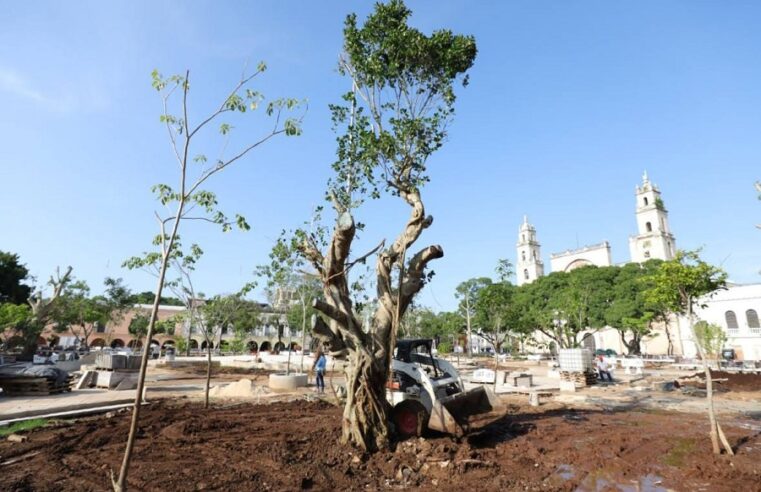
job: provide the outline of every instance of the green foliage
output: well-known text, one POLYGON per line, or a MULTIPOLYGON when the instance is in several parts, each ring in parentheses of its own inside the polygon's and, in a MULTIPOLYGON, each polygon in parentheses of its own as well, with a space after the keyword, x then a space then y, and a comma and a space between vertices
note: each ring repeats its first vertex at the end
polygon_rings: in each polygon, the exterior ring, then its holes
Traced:
MULTIPOLYGON (((151 291, 145 291, 140 293, 129 295, 129 304, 153 304, 155 297, 155 293, 151 291)), ((173 297, 168 297, 162 296, 160 300, 160 305, 179 306, 184 306, 183 300, 173 297)))
POLYGON ((410 324, 415 328, 408 330, 410 336, 443 340, 460 334, 463 330, 463 322, 461 317, 457 313, 447 312, 435 313, 429 309, 416 309, 408 311, 405 315, 405 322, 410 324))
POLYGON ((718 325, 700 320, 693 326, 696 343, 700 346, 702 354, 708 358, 718 359, 727 339, 726 335, 723 329, 718 325))
POLYGON ((478 292, 475 305, 475 320, 478 327, 478 334, 493 345, 494 349, 498 352, 503 344, 512 336, 518 335, 523 326, 521 322, 522 306, 515 302, 517 288, 506 281, 485 286, 478 292))
POLYGON ((32 419, 23 421, 19 422, 16 422, 6 427, 0 428, 0 437, 6 437, 10 435, 15 433, 28 431, 48 425, 50 421, 47 419, 32 419))
POLYGON ((8 252, 0 251, 0 303, 25 304, 31 293, 31 287, 22 282, 29 279, 29 272, 25 265, 21 264, 19 255, 8 252))
POLYGON ((656 197, 655 200, 655 206, 658 210, 665 211, 665 206, 663 201, 660 197, 656 197))
POLYGON ((523 332, 538 330, 556 342, 560 348, 569 348, 579 346, 581 333, 589 329, 594 330, 602 328, 606 325, 605 314, 611 303, 611 293, 619 267, 606 267, 586 266, 566 272, 554 272, 535 281, 521 286, 515 300, 521 314, 519 323, 523 332))
POLYGON ((8 303, 0 304, 0 331, 8 329, 14 330, 19 328, 23 324, 28 321, 31 315, 31 310, 28 304, 19 304, 19 305, 8 303))
POLYGON ((147 334, 147 330, 149 323, 149 317, 143 314, 136 314, 131 320, 128 326, 128 331, 131 335, 137 339, 141 339, 147 334))
POLYGON ((182 354, 184 354, 187 350, 188 346, 188 342, 186 338, 184 337, 178 337, 175 341, 175 346, 177 353, 182 354))
POLYGON ((89 286, 83 281, 75 281, 68 284, 58 299, 52 311, 52 319, 55 331, 59 333, 69 331, 82 343, 86 345, 88 337, 98 325, 106 326, 110 323, 120 321, 131 304, 129 300, 131 296, 130 290, 123 284, 122 279, 108 278, 104 279, 105 295, 97 296, 91 296, 89 286))
POLYGON ((660 307, 647 301, 645 292, 652 286, 649 279, 651 274, 656 271, 662 260, 650 260, 642 264, 630 263, 618 268, 618 272, 614 280, 611 292, 611 302, 605 313, 605 322, 619 330, 622 340, 626 346, 629 354, 640 354, 640 343, 643 338, 653 334, 652 323, 662 318, 660 307))
POLYGON ((649 282, 651 286, 645 293, 646 300, 653 305, 660 305, 673 313, 691 315, 700 297, 710 294, 725 287, 727 275, 724 271, 705 262, 699 257, 699 251, 677 251, 674 259, 661 263, 656 270, 646 277, 645 281, 649 282))
POLYGON ((243 298, 240 294, 223 296, 215 296, 205 302, 199 309, 203 319, 202 324, 206 331, 205 336, 210 339, 223 328, 230 330, 242 339, 254 328, 260 324, 261 311, 258 303, 243 298))
POLYGON ((452 353, 453 347, 452 342, 447 340, 443 340, 437 345, 436 349, 437 348, 439 354, 448 354, 452 353))
POLYGON ((344 29, 344 54, 339 65, 339 72, 352 78, 353 90, 344 94, 342 103, 330 106, 334 128, 346 128, 338 138, 337 159, 333 166, 336 173, 329 183, 328 196, 346 210, 359 205, 365 197, 378 198, 383 190, 396 194, 410 193, 429 180, 425 164, 429 156, 442 146, 447 134, 446 127, 454 113, 454 85, 458 80, 467 85, 466 71, 471 67, 476 55, 476 46, 473 37, 456 35, 446 30, 439 30, 428 36, 409 26, 407 22, 411 12, 401 1, 395 0, 386 4, 376 3, 375 10, 360 28, 355 15, 347 16, 344 29))
MULTIPOLYGON (((132 318, 128 327, 128 332, 137 339, 141 339, 146 336, 150 318, 149 316, 141 313, 138 313, 132 318)), ((176 327, 177 319, 173 317, 165 320, 157 320, 154 329, 154 334, 159 334, 174 335, 176 327)))
POLYGON ((470 315, 471 317, 475 315, 475 304, 479 291, 493 282, 489 277, 479 277, 470 279, 461 283, 456 287, 455 294, 455 298, 460 299, 458 310, 463 317, 470 315))
POLYGON ((236 332, 235 336, 229 340, 229 350, 234 353, 238 354, 243 352, 245 348, 245 339, 243 334, 236 332))

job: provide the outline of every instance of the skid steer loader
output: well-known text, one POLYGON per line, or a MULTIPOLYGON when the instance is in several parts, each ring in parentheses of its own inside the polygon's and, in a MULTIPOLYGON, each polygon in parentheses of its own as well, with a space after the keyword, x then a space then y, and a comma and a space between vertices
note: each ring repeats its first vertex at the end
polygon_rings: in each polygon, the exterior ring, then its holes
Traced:
POLYGON ((452 364, 445 360, 434 357, 431 352, 432 339, 404 339, 397 341, 391 369, 391 376, 387 384, 386 393, 387 399, 393 408, 392 419, 398 434, 402 437, 420 436, 426 427, 460 437, 467 432, 469 416, 501 410, 502 406, 497 397, 491 391, 479 386, 466 392, 461 377, 452 364))

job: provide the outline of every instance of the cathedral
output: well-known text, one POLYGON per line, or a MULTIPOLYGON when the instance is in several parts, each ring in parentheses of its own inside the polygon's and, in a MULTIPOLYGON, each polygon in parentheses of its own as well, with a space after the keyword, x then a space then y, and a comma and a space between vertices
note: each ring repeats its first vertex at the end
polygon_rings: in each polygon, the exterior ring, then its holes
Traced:
MULTIPOLYGON (((726 287, 703 298, 695 312, 696 318, 721 326, 727 337, 724 348, 733 349, 735 358, 744 361, 761 361, 761 283, 739 284, 728 282, 726 287)), ((675 239, 669 226, 668 215, 658 187, 650 181, 645 172, 641 184, 635 187, 637 234, 629 237, 630 262, 641 263, 653 258, 665 260, 673 259, 676 251, 675 239)), ((674 316, 670 322, 668 335, 665 326, 654 327, 654 332, 642 340, 641 347, 644 354, 695 357, 696 351, 688 321, 684 316, 674 316), (668 339, 674 342, 670 350, 668 339)), ((544 275, 545 271, 536 229, 525 216, 518 233, 516 271, 517 285, 527 284, 544 275)), ((587 265, 612 266, 610 243, 604 242, 550 255, 550 271, 568 271, 587 265)), ((584 345, 592 349, 598 348, 613 349, 619 354, 627 352, 616 329, 610 327, 599 330, 591 331, 584 341, 584 345)), ((551 343, 539 332, 536 336, 538 342, 551 343)))
MULTIPOLYGON (((637 234, 629 237, 630 261, 640 263, 653 258, 668 260, 674 257, 676 249, 674 236, 669 226, 668 213, 664 205, 659 188, 651 182, 645 172, 641 185, 635 187, 637 234)), ((544 265, 535 227, 528 222, 525 215, 518 234, 516 270, 517 285, 529 283, 544 275, 544 265)), ((611 248, 609 242, 605 241, 598 244, 590 245, 549 255, 551 271, 569 271, 586 265, 607 266, 612 265, 611 248)))

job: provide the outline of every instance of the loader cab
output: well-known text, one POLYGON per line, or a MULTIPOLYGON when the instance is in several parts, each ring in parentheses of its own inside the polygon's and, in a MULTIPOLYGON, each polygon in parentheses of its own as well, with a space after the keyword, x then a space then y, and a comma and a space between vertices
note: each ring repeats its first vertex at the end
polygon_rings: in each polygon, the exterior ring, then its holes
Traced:
MULTIPOLYGON (((423 366, 430 366, 437 377, 439 372, 439 368, 432 354, 432 339, 404 339, 397 341, 396 348, 394 352, 394 359, 407 363, 416 363, 423 366)), ((424 368, 428 371, 428 367, 424 368)))

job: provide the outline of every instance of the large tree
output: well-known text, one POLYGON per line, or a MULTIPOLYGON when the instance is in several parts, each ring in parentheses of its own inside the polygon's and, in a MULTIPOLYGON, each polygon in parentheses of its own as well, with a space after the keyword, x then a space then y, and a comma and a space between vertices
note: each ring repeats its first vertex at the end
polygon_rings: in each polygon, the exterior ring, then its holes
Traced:
POLYGON ((707 298, 720 289, 725 288, 727 275, 724 271, 703 261, 696 251, 678 251, 673 259, 662 263, 649 277, 648 281, 652 286, 646 293, 646 297, 651 303, 665 306, 673 313, 685 316, 698 354, 702 358, 706 382, 710 436, 714 454, 720 454, 721 450, 719 443, 720 440, 728 454, 734 454, 716 418, 713 400, 713 391, 711 373, 708 361, 711 346, 702 346, 706 338, 701 330, 695 331, 695 308, 701 306, 707 298))
POLYGON ((558 348, 570 348, 577 347, 594 331, 605 327, 605 314, 609 307, 613 298, 611 292, 617 270, 617 267, 606 267, 586 266, 566 272, 554 272, 531 283, 522 285, 516 302, 523 306, 521 317, 522 329, 534 328, 556 343, 558 348))
POLYGON ((53 318, 56 332, 60 333, 68 331, 75 337, 80 345, 87 348, 89 344, 89 338, 93 331, 99 326, 107 327, 108 324, 120 321, 129 305, 129 298, 131 294, 128 288, 124 286, 121 279, 106 278, 104 282, 106 290, 104 295, 90 296, 90 289, 86 282, 82 281, 71 282, 64 290, 55 308, 53 318))
POLYGON ((636 263, 630 263, 618 268, 610 293, 611 297, 610 305, 605 313, 605 321, 618 331, 622 342, 630 355, 641 355, 641 342, 646 338, 653 335, 653 324, 663 321, 659 305, 654 305, 646 300, 645 293, 650 286, 648 280, 651 273, 656 270, 661 260, 650 260, 642 264, 636 263))
POLYGON ((430 261, 443 256, 443 249, 436 245, 412 250, 421 233, 432 224, 433 218, 426 213, 421 190, 429 178, 426 167, 428 158, 441 147, 447 136, 447 124, 452 120, 455 99, 454 86, 457 81, 467 82, 465 74, 476 58, 476 46, 473 38, 438 29, 429 36, 407 25, 411 11, 399 0, 393 0, 385 4, 378 3, 363 25, 359 25, 355 15, 348 15, 344 29, 344 51, 339 63, 339 72, 349 79, 350 89, 342 98, 342 102, 331 106, 334 125, 338 132, 337 159, 333 165, 335 173, 328 185, 327 194, 336 212, 336 221, 326 243, 313 231, 297 231, 296 240, 303 256, 312 264, 322 281, 324 299, 316 299, 313 305, 330 320, 326 324, 319 316, 314 319, 313 333, 328 343, 334 355, 348 358, 347 373, 347 398, 342 421, 342 439, 369 451, 388 447, 390 441, 389 412, 385 391, 399 321, 414 298, 429 278, 426 269, 430 261), (387 246, 384 242, 369 252, 352 257, 354 240, 364 225, 355 221, 355 211, 365 197, 380 198, 385 192, 409 206, 411 213, 398 236, 387 246), (350 287, 350 271, 353 266, 376 253, 377 308, 366 324, 355 308, 350 287))
POLYGON ((458 307, 458 311, 464 319, 466 328, 467 338, 466 346, 469 357, 472 357, 472 322, 475 315, 475 306, 479 291, 492 283, 491 279, 487 277, 479 277, 467 280, 459 284, 456 288, 455 293, 455 297, 460 300, 458 307))
POLYGON ((18 254, 2 251, 0 251, 0 303, 5 303, 22 304, 26 303, 31 293, 31 287, 23 282, 29 279, 29 272, 25 265, 21 263, 18 254))

